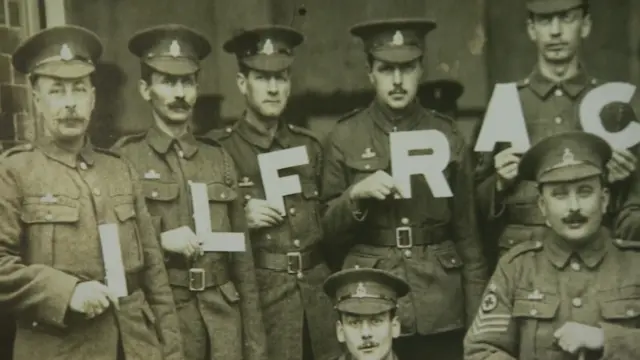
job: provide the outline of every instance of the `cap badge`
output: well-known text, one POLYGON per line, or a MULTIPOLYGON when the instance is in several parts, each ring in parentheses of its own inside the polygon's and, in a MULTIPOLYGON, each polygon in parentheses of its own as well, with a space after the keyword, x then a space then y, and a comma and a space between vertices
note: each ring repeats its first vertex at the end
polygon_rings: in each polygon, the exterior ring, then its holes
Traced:
POLYGON ((73 58, 73 54, 71 50, 67 44, 66 43, 62 45, 60 52, 60 56, 62 60, 67 61, 74 59, 73 58))
POLYGON ((366 288, 363 283, 359 283, 356 289, 356 291, 353 297, 360 298, 365 298, 370 297, 370 294, 368 293, 366 288))
POLYGON ((171 43, 169 50, 169 54, 173 57, 179 57, 181 54, 181 48, 177 40, 173 40, 171 43))
POLYGON ((397 30, 393 36, 391 44, 395 46, 400 46, 404 45, 404 37, 401 31, 397 30))
POLYGON ((272 55, 274 52, 274 46, 271 40, 269 39, 267 39, 263 45, 261 52, 262 54, 267 55, 272 55))
POLYGON ((565 165, 569 165, 574 164, 576 163, 575 156, 572 151, 568 148, 565 148, 564 151, 562 158, 562 164, 565 165))

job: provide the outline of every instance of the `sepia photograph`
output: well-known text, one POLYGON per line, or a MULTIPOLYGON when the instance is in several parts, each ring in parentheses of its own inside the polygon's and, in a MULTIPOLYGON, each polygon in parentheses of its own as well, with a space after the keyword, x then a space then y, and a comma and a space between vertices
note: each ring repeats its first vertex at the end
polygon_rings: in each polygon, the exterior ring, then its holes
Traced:
POLYGON ((640 360, 640 82, 640 0, 0 0, 0 360, 640 360))

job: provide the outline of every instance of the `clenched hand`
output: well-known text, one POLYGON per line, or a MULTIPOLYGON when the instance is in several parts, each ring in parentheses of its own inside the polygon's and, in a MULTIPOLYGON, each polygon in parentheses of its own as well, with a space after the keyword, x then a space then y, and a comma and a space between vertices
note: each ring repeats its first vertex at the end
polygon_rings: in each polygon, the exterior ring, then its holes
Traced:
POLYGON ((604 331, 600 328, 586 325, 574 322, 566 322, 563 326, 558 329, 554 334, 559 346, 565 351, 571 354, 576 354, 581 350, 599 350, 603 348, 604 344, 604 331))
POLYGON ((353 186, 350 193, 350 198, 355 201, 369 199, 385 200, 387 196, 391 195, 393 193, 399 195, 398 188, 393 178, 387 173, 379 169, 378 171, 370 175, 353 186))
POLYGON ((266 200, 258 199, 250 199, 245 206, 245 216, 246 216, 249 229, 255 229, 276 226, 284 221, 284 214, 282 214, 276 209, 271 206, 266 200))
POLYGON ((194 232, 187 226, 184 226, 161 233, 161 245, 164 250, 172 253, 184 255, 187 258, 193 258, 204 253, 199 240, 194 232))
POLYGON ((109 308, 110 304, 114 304, 115 307, 118 308, 118 297, 105 285, 96 281, 89 281, 77 284, 70 300, 69 307, 72 311, 83 314, 90 319, 99 315, 109 308))
POLYGON ((512 147, 504 150, 495 155, 494 160, 494 164, 497 174, 497 190, 503 190, 513 183, 518 174, 518 166, 521 160, 519 152, 512 147))

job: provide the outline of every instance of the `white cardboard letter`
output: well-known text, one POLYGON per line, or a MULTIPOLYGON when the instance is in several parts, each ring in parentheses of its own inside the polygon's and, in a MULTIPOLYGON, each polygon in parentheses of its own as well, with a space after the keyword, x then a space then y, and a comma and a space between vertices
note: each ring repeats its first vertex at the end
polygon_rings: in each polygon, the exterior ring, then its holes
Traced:
POLYGON ((497 142, 509 142, 516 150, 524 152, 530 147, 530 143, 516 83, 495 84, 495 86, 485 116, 481 125, 482 126, 475 146, 474 151, 479 152, 492 152, 497 142))
POLYGON ((608 104, 614 102, 623 102, 628 103, 633 96, 636 89, 635 85, 619 82, 611 82, 600 86, 592 90, 585 96, 580 105, 580 117, 581 125, 584 131, 592 133, 601 137, 609 143, 613 148, 620 149, 626 149, 632 147, 640 142, 640 124, 637 122, 631 122, 623 130, 613 133, 608 132, 604 127, 600 115, 604 107, 608 104))
POLYGON ((449 162, 451 154, 450 147, 448 140, 442 132, 435 130, 421 130, 417 131, 395 132, 390 134, 391 160, 391 171, 400 193, 403 198, 411 198, 412 194, 411 187, 411 175, 422 174, 425 178, 432 192, 435 197, 452 197, 453 195, 443 171, 449 162), (411 150, 431 150, 431 154, 419 155, 409 155, 411 150))
POLYGON ((102 224, 98 226, 100 242, 106 277, 106 285, 117 297, 124 297, 128 295, 124 264, 122 257, 118 225, 114 224, 102 224))
POLYGON ((194 222, 197 235, 201 235, 208 234, 212 232, 210 216, 209 201, 207 186, 203 183, 190 182, 189 185, 191 190, 193 213, 194 222))
POLYGON ((285 168, 309 164, 309 159, 305 146, 300 146, 292 148, 258 155, 259 166, 267 202, 273 207, 282 213, 286 213, 283 197, 287 195, 295 194, 301 192, 301 184, 297 175, 292 175, 284 177, 279 177, 278 171, 285 168))
POLYGON ((245 245, 245 234, 241 232, 236 233, 230 232, 212 232, 207 185, 203 183, 190 182, 194 221, 196 230, 196 234, 201 242, 202 249, 206 252, 243 252, 246 250, 245 245))

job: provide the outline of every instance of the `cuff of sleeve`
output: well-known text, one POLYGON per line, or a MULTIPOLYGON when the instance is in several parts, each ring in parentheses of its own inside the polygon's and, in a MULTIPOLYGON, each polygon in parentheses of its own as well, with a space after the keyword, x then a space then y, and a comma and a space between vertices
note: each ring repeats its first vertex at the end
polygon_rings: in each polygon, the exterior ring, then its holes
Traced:
POLYGON ((506 210, 506 206, 503 200, 504 198, 504 192, 499 191, 496 186, 496 181, 494 177, 491 183, 491 190, 490 188, 491 193, 490 198, 491 198, 490 203, 490 214, 491 218, 496 219, 502 216, 506 210))
POLYGON ((353 217, 356 221, 361 222, 365 220, 368 213, 367 209, 362 210, 361 201, 360 203, 355 201, 351 199, 348 199, 348 208, 353 217))
POLYGON ((46 293, 44 301, 42 302, 43 306, 39 310, 39 319, 48 324, 62 328, 66 328, 65 319, 68 311, 71 298, 79 279, 73 276, 58 270, 51 268, 43 281, 48 288, 42 292, 46 293))

